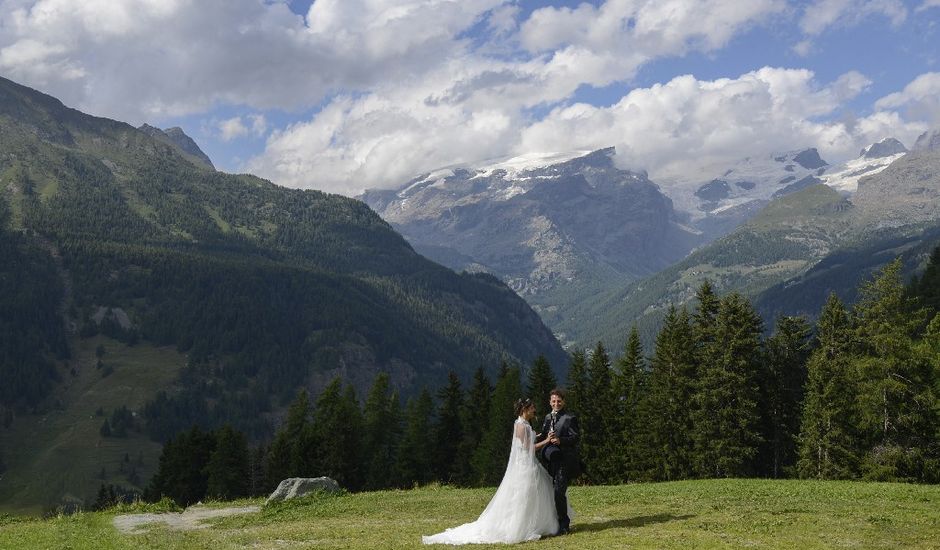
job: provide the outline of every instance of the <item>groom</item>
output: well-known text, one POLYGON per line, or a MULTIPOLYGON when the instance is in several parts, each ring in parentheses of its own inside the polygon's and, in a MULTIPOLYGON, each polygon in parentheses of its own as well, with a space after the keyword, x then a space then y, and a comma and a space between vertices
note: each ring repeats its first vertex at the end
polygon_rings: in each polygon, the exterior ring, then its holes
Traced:
POLYGON ((566 493, 569 482, 581 474, 578 446, 580 431, 577 417, 565 408, 565 391, 559 388, 551 390, 549 403, 552 410, 545 418, 541 431, 537 438, 538 443, 548 438, 549 442, 541 451, 541 462, 546 467, 553 479, 554 497, 559 524, 558 535, 567 534, 570 529, 566 493))

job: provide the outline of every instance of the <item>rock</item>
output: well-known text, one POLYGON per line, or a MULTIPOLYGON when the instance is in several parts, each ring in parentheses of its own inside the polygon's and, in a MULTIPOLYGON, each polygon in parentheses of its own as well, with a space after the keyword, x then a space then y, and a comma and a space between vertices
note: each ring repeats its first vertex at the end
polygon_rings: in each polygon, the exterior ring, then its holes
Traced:
POLYGON ((266 504, 301 497, 315 491, 322 491, 331 493, 340 491, 340 486, 336 481, 328 477, 320 477, 316 478, 289 478, 281 481, 277 488, 267 499, 266 504))
POLYGON ((807 169, 816 169, 827 165, 828 163, 820 157, 816 148, 809 148, 797 154, 793 159, 796 162, 807 169))
POLYGON ((922 152, 923 151, 931 151, 940 150, 940 130, 933 130, 935 131, 925 132, 918 137, 915 144, 912 148, 912 151, 922 152))
POLYGON ((881 158, 907 152, 907 150, 901 142, 894 138, 886 138, 861 151, 860 156, 867 158, 881 158))

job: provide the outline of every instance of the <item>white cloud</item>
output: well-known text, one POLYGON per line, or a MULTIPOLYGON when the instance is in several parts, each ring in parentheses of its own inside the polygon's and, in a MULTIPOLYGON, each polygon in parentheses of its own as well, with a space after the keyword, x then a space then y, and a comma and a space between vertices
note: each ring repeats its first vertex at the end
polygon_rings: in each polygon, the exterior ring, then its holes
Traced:
POLYGON ((520 111, 525 101, 518 97, 510 104, 489 96, 492 88, 471 89, 457 101, 425 101, 436 88, 433 82, 365 97, 337 99, 310 121, 295 125, 270 137, 266 151, 250 162, 250 169, 289 186, 319 188, 351 195, 371 187, 394 187, 423 172, 446 165, 515 153, 548 152, 617 146, 619 161, 628 167, 647 169, 654 178, 680 179, 699 178, 704 167, 737 161, 744 157, 814 146, 832 163, 856 156, 859 149, 892 134, 907 143, 924 129, 921 123, 909 123, 897 113, 882 109, 866 117, 822 122, 818 119, 830 118, 871 84, 867 77, 852 71, 827 84, 818 83, 812 71, 768 67, 733 78, 700 80, 690 75, 677 77, 666 83, 632 90, 616 104, 606 108, 580 104, 558 106, 540 121, 526 120, 520 111))
POLYGON ((248 127, 243 124, 241 117, 235 117, 219 122, 218 126, 220 137, 224 142, 229 142, 240 137, 247 135, 249 131, 248 127))
POLYGON ((786 5, 782 0, 755 0, 744 2, 732 0, 610 0, 598 7, 583 2, 577 8, 549 7, 536 10, 522 26, 520 36, 522 45, 532 52, 563 51, 572 46, 581 52, 580 59, 595 57, 609 64, 612 58, 619 61, 612 65, 618 68, 615 78, 586 77, 584 81, 599 85, 627 78, 646 61, 666 55, 682 55, 691 50, 710 52, 725 46, 734 35, 783 11, 786 5))
POLYGON ((834 26, 852 26, 873 15, 880 15, 888 18, 893 26, 897 27, 907 19, 907 9, 901 0, 817 0, 805 8, 799 24, 804 33, 814 36, 819 35, 834 26))
POLYGON ((940 7, 940 0, 924 0, 922 4, 916 9, 917 13, 933 7, 940 7))
POLYGON ((905 110, 907 118, 924 120, 929 122, 932 126, 940 126, 940 73, 936 72, 923 73, 906 86, 902 91, 890 94, 878 100, 875 105, 880 109, 905 110))
POLYGON ((706 168, 737 161, 744 157, 815 146, 828 161, 836 162, 855 156, 860 148, 889 135, 908 140, 922 130, 921 125, 907 123, 895 114, 879 112, 849 124, 845 121, 817 122, 818 118, 832 114, 868 85, 868 79, 857 73, 848 73, 828 85, 817 84, 811 71, 767 67, 733 79, 699 80, 689 75, 677 77, 666 83, 632 91, 609 109, 580 104, 555 109, 549 116, 525 129, 517 146, 518 151, 555 150, 566 147, 598 148, 613 145, 617 146, 619 162, 628 167, 647 169, 653 179, 673 180, 708 179, 706 168))
POLYGON ((286 109, 306 108, 339 91, 367 91, 387 80, 417 78, 427 69, 465 51, 465 42, 458 35, 505 1, 501 0, 422 1, 416 0, 316 0, 306 17, 291 13, 285 3, 247 0, 0 0, 0 70, 5 76, 43 90, 84 111, 139 123, 144 121, 207 111, 217 104, 245 105, 257 109, 277 108, 286 109))
POLYGON ((796 44, 792 47, 793 51, 798 55, 802 57, 806 57, 812 52, 813 48, 813 44, 811 40, 802 40, 796 44))

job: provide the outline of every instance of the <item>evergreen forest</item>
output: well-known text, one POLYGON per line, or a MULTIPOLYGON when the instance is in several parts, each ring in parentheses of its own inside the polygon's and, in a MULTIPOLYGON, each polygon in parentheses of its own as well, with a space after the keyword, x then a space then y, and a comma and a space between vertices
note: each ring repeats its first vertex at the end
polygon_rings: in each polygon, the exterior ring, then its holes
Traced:
POLYGON ((539 404, 538 417, 548 412, 548 393, 558 385, 567 386, 566 405, 581 418, 581 457, 587 471, 578 483, 597 484, 712 478, 746 477, 940 482, 940 320, 936 290, 940 285, 940 247, 936 248, 924 273, 905 286, 896 260, 858 288, 860 299, 851 309, 832 294, 813 326, 803 318, 780 317, 769 334, 750 302, 738 294, 716 295, 707 281, 698 289, 695 308, 671 308, 652 350, 645 351, 634 328, 621 355, 614 361, 602 343, 571 355, 566 380, 557 380, 544 356, 524 367, 504 363, 492 380, 481 367, 467 386, 455 375, 434 393, 426 389, 403 402, 384 373, 377 376, 368 394, 360 397, 337 377, 315 400, 304 391, 295 396, 286 418, 270 443, 253 447, 229 426, 209 433, 196 427, 173 436, 164 448, 158 472, 146 490, 147 499, 171 498, 183 505, 205 499, 268 494, 284 477, 327 475, 351 491, 409 487, 436 482, 461 486, 497 485, 508 458, 514 400, 529 395, 539 404))

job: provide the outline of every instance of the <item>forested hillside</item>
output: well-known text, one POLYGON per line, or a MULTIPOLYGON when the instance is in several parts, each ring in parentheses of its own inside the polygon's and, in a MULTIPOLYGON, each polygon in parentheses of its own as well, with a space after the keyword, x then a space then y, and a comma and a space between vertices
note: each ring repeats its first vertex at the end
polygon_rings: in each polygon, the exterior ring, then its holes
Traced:
POLYGON ((141 415, 140 427, 160 442, 196 423, 212 428, 227 421, 260 440, 270 436, 281 410, 302 386, 316 393, 338 374, 363 393, 378 372, 388 373, 392 386, 406 395, 445 383, 449 371, 466 380, 481 366, 493 374, 502 362, 527 363, 543 353, 560 369, 566 358, 558 343, 534 312, 507 287, 492 276, 454 273, 420 256, 364 203, 315 191, 289 190, 252 176, 224 174, 192 161, 173 145, 122 123, 82 114, 41 93, 0 78, 0 322, 5 337, 0 345, 0 407, 7 424, 50 407, 43 399, 71 367, 68 358, 77 341, 102 334, 133 346, 172 346, 188 357, 176 383, 153 397, 141 415))

